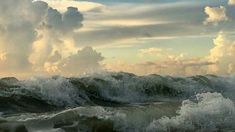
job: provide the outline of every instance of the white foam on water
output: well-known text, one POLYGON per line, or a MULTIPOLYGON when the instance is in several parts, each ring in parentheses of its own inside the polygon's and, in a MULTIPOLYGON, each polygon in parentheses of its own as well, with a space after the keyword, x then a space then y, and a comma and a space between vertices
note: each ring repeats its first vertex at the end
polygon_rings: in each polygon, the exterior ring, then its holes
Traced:
MULTIPOLYGON (((235 76, 224 77, 202 76, 193 78, 184 78, 162 77, 153 75, 142 77, 122 73, 113 74, 96 75, 85 78, 78 78, 79 81, 84 80, 88 84, 92 84, 97 93, 106 99, 123 102, 128 102, 137 108, 143 102, 147 102, 153 98, 159 99, 157 91, 152 97, 144 93, 145 88, 157 88, 163 85, 176 90, 184 92, 180 96, 185 96, 185 98, 191 98, 182 102, 182 105, 178 111, 176 116, 172 115, 167 115, 170 117, 161 117, 167 114, 165 113, 159 116, 160 112, 147 106, 143 105, 141 107, 145 108, 143 112, 141 109, 131 111, 128 107, 127 111, 114 108, 87 106, 68 109, 58 113, 28 114, 22 114, 7 118, 11 121, 29 122, 36 121, 43 123, 38 126, 33 125, 31 130, 39 130, 43 128, 50 131, 61 131, 61 129, 53 129, 53 124, 58 121, 64 120, 65 122, 71 120, 76 121, 80 117, 95 117, 99 119, 109 120, 113 121, 115 130, 128 132, 137 131, 135 132, 147 131, 151 132, 160 131, 214 131, 228 129, 235 129, 235 108, 234 104, 235 98, 235 76), (196 99, 192 100, 195 94, 196 99)), ((12 94, 28 94, 21 91, 25 89, 32 92, 32 96, 36 95, 41 97, 42 99, 58 106, 77 106, 74 104, 82 104, 85 100, 78 95, 82 94, 79 88, 72 84, 69 79, 62 77, 36 77, 20 82, 20 88, 13 88, 12 91, 8 92, 9 96, 12 94)), ((169 96, 169 101, 175 99, 169 96)), ((175 108, 169 108, 172 109, 177 109, 179 105, 175 108)))
POLYGON ((160 131, 197 131, 195 130, 204 131, 216 131, 222 129, 235 129, 235 107, 234 102, 227 98, 225 98, 219 93, 203 93, 201 94, 197 94, 196 96, 196 100, 194 101, 187 100, 183 101, 182 105, 179 111, 178 110, 178 115, 174 117, 164 117, 160 119, 156 120, 155 120, 148 126, 147 131, 151 132, 160 131))
POLYGON ((204 93, 196 95, 196 99, 192 100, 186 100, 182 102, 182 105, 178 111, 176 116, 169 114, 174 117, 160 117, 167 114, 168 107, 171 111, 175 111, 176 108, 171 107, 166 104, 165 109, 162 109, 161 105, 136 107, 115 108, 96 106, 79 107, 65 110, 61 112, 52 114, 52 113, 45 114, 41 115, 34 115, 16 116, 16 118, 11 117, 7 119, 14 121, 17 119, 22 122, 26 122, 28 130, 54 130, 52 125, 61 122, 74 122, 78 121, 84 117, 85 119, 94 117, 98 119, 112 121, 114 125, 114 129, 118 131, 125 132, 140 132, 144 131, 151 132, 164 132, 171 131, 169 132, 194 131, 215 131, 229 129, 235 129, 234 125, 235 123, 235 106, 233 101, 229 99, 224 97, 219 93, 204 93))
MULTIPOLYGON (((174 100, 175 98, 180 99, 185 99, 199 93, 212 92, 217 92, 222 94, 223 96, 228 97, 232 100, 235 100, 235 76, 222 77, 208 76, 196 76, 191 78, 183 77, 175 77, 151 75, 147 76, 136 76, 131 74, 125 73, 108 73, 104 74, 99 74, 91 75, 85 78, 75 78, 88 86, 90 86, 88 90, 92 91, 94 93, 100 95, 97 97, 109 101, 113 101, 127 103, 143 103, 157 101, 174 100)), ((22 81, 19 82, 20 86, 19 88, 13 88, 10 92, 6 91, 0 92, 0 96, 6 96, 10 97, 13 95, 23 95, 28 93, 23 92, 25 89, 31 92, 29 96, 39 96, 43 100, 57 106, 68 107, 76 107, 84 104, 91 101, 84 91, 85 88, 79 88, 71 83, 69 78, 59 77, 34 77, 28 80, 22 81)))
POLYGON ((74 88, 74 87, 69 81, 69 80, 63 77, 54 77, 49 78, 43 77, 34 77, 30 79, 25 81, 24 81, 21 83, 23 87, 31 91, 39 96, 41 96, 42 99, 50 102, 55 105, 60 106, 73 106, 79 102, 81 104, 85 103, 84 102, 84 100, 78 97, 79 90, 74 88))

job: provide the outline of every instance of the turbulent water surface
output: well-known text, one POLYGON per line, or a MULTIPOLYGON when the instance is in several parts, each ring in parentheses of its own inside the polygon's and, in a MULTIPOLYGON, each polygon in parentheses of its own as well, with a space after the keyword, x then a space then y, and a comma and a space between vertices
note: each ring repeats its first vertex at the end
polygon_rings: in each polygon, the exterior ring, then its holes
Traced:
POLYGON ((0 132, 15 132, 94 132, 161 132, 201 131, 235 131, 235 95, 235 77, 231 76, 225 77, 220 77, 212 75, 187 77, 175 77, 154 75, 144 76, 138 76, 127 73, 103 73, 84 77, 74 78, 68 78, 57 76, 47 78, 43 77, 35 77, 28 80, 20 81, 15 78, 2 78, 0 81, 0 132))

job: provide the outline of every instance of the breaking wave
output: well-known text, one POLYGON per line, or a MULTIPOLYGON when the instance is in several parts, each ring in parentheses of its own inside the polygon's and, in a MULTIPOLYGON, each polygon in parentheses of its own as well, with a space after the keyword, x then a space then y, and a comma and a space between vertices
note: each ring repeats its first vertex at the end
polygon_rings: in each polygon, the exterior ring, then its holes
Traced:
POLYGON ((181 77, 174 77, 154 75, 144 76, 136 76, 132 74, 126 73, 108 73, 104 74, 96 74, 92 76, 87 77, 75 78, 66 78, 58 76, 51 77, 47 78, 43 77, 35 77, 28 80, 19 81, 14 78, 7 78, 0 80, 0 98, 15 98, 24 100, 28 98, 48 104, 61 107, 73 107, 85 105, 90 104, 98 104, 104 105, 110 103, 110 104, 121 103, 140 103, 152 101, 160 101, 171 98, 184 99, 192 96, 198 93, 211 92, 217 92, 221 93, 227 97, 234 99, 233 92, 234 94, 235 78, 233 77, 220 77, 209 75, 205 76, 181 77))
POLYGON ((235 118, 235 108, 234 104, 235 98, 235 77, 231 76, 224 77, 220 77, 212 75, 185 77, 175 77, 154 75, 142 76, 137 76, 133 74, 120 72, 121 73, 108 73, 96 74, 88 76, 72 78, 67 78, 59 76, 47 77, 36 77, 26 80, 20 81, 15 78, 4 78, 0 80, 0 130, 16 130, 18 129, 32 132, 41 131, 64 131, 68 132, 79 131, 98 131, 143 132, 168 131, 172 132, 179 131, 225 131, 234 130, 235 118))
POLYGON ((105 131, 112 132, 170 132, 193 131, 206 131, 210 132, 217 131, 225 131, 234 130, 235 116, 235 106, 233 102, 229 99, 224 97, 219 93, 204 93, 196 95, 195 99, 189 100, 183 100, 181 107, 179 104, 171 103, 153 104, 144 106, 134 107, 134 106, 114 108, 110 107, 95 106, 83 107, 79 107, 65 110, 61 112, 41 114, 23 114, 20 116, 12 116, 5 119, 10 123, 17 121, 18 123, 16 126, 24 125, 27 130, 32 132, 43 131, 53 131, 58 132, 62 131, 71 132, 75 131, 94 132, 92 131, 101 132, 105 131), (175 110, 178 110, 175 114, 175 110))
POLYGON ((223 97, 221 94, 217 93, 202 93, 204 94, 200 94, 196 95, 196 100, 194 101, 187 100, 183 101, 182 105, 177 113, 178 113, 178 115, 173 117, 164 117, 160 119, 156 120, 155 120, 149 125, 147 130, 151 132, 154 131, 180 131, 213 131, 230 130, 234 130, 235 128, 234 123, 235 125, 235 106, 233 102, 229 99, 223 97))

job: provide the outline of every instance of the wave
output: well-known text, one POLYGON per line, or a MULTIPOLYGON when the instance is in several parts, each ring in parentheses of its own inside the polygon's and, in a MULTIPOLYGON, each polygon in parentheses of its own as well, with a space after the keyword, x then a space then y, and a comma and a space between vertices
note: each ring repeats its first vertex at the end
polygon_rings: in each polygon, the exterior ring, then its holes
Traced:
POLYGON ((228 98, 224 98, 221 94, 217 93, 202 93, 204 94, 200 94, 196 95, 196 102, 194 101, 187 100, 183 101, 182 105, 179 111, 178 110, 178 115, 173 117, 164 117, 160 119, 156 120, 155 120, 149 125, 147 129, 149 132, 160 131, 175 131, 173 132, 182 131, 219 131, 223 130, 224 131, 235 130, 235 106, 233 102, 229 99, 228 98))
POLYGON ((26 112, 42 112, 58 110, 66 108, 72 108, 80 106, 97 106, 95 105, 104 106, 120 106, 138 103, 146 103, 166 101, 181 101, 200 93, 211 92, 217 92, 235 101, 234 92, 235 94, 235 77, 231 76, 227 77, 220 77, 212 75, 185 77, 175 77, 154 75, 142 76, 138 76, 128 73, 118 72, 120 73, 105 73, 92 75, 83 77, 71 78, 67 78, 59 76, 47 77, 36 77, 26 80, 20 81, 15 78, 4 78, 0 80, 0 111, 5 113, 26 112))
POLYGON ((235 106, 232 100, 224 97, 219 93, 203 93, 201 94, 197 94, 194 98, 182 101, 182 104, 174 103, 158 103, 145 106, 133 107, 130 106, 126 107, 118 107, 118 108, 98 106, 80 107, 64 110, 60 112, 49 113, 39 114, 23 114, 19 116, 12 116, 5 119, 9 122, 4 124, 6 124, 18 121, 18 126, 23 126, 29 131, 53 131, 57 132, 64 131, 68 132, 75 131, 80 131, 93 132, 91 131, 101 132, 105 131, 112 132, 168 132, 195 131, 225 131, 234 130, 235 116, 235 106), (176 109, 178 111, 175 113, 176 109))
POLYGON ((13 116, 5 118, 8 122, 4 124, 11 124, 16 122, 20 125, 25 127, 28 131, 60 131, 62 130, 70 132, 72 128, 74 132, 75 131, 80 131, 93 132, 91 131, 101 132, 105 131, 109 132, 126 131, 131 131, 129 132, 144 130, 149 123, 151 121, 155 118, 159 118, 162 115, 166 115, 170 116, 174 115, 174 111, 178 108, 178 104, 152 104, 147 107, 132 107, 130 106, 126 107, 122 107, 116 108, 99 106, 79 107, 71 109, 64 110, 60 112, 47 113, 39 114, 24 114, 13 116))
POLYGON ((4 78, 0 79, 0 131, 6 131, 35 132, 39 131, 58 132, 67 132, 80 131, 93 132, 91 131, 101 132, 105 131, 112 132, 169 132, 194 131, 231 131, 235 130, 234 123, 235 125, 235 76, 227 76, 221 77, 212 75, 185 77, 177 77, 153 75, 143 76, 138 76, 128 73, 118 72, 120 73, 108 73, 96 74, 87 76, 66 78, 61 76, 43 77, 34 77, 27 80, 18 80, 13 77, 4 78))

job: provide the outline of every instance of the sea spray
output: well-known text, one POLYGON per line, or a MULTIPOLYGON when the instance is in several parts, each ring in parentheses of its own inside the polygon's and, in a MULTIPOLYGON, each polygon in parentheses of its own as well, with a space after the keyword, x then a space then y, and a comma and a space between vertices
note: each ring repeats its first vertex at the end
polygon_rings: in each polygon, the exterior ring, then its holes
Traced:
POLYGON ((63 131, 70 132, 71 130, 80 131, 101 131, 105 130, 110 131, 130 132, 157 131, 219 131, 234 130, 234 110, 235 78, 232 76, 227 76, 221 77, 212 75, 185 77, 175 77, 154 75, 142 76, 137 76, 133 74, 119 72, 121 73, 103 73, 80 77, 76 77, 68 78, 60 76, 44 77, 34 77, 30 79, 21 81, 14 78, 10 78, 0 79, 0 104, 1 120, 0 124, 7 127, 11 124, 16 124, 20 126, 24 126, 30 131, 63 131))

